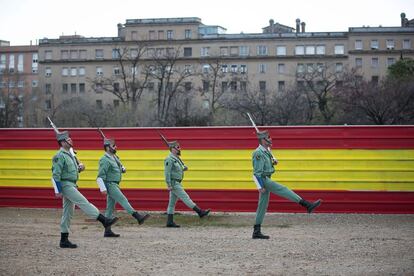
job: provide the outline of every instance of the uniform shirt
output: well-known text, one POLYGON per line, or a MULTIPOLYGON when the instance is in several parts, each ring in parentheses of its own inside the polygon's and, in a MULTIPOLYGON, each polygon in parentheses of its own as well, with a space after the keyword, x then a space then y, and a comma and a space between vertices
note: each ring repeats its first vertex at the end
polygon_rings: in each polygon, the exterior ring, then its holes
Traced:
POLYGON ((164 162, 165 168, 165 180, 168 186, 171 186, 172 182, 172 180, 182 181, 184 173, 183 174, 185 165, 179 157, 175 156, 171 153, 167 157, 164 162))
POLYGON ((102 178, 102 180, 106 183, 113 182, 117 182, 118 184, 121 180, 122 176, 122 166, 120 161, 117 156, 112 156, 106 153, 99 161, 99 165, 98 178, 102 178))
POLYGON ((272 162, 272 156, 270 152, 265 148, 261 145, 259 145, 257 149, 253 152, 252 156, 252 160, 254 172, 253 172, 256 177, 268 177, 272 175, 275 171, 274 166, 272 162))
POLYGON ((52 167, 53 179, 57 182, 65 181, 76 182, 78 179, 79 173, 77 164, 73 156, 69 152, 62 148, 56 153, 56 154, 53 158, 52 167))

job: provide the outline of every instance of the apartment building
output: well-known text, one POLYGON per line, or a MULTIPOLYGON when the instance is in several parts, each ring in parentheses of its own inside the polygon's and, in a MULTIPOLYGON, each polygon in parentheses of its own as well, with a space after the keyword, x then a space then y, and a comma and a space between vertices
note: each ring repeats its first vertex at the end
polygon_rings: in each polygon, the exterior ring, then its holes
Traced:
POLYGON ((17 126, 22 127, 27 119, 23 111, 26 107, 24 105, 29 103, 28 99, 34 90, 39 89, 38 66, 38 46, 10 46, 10 43, 6 41, 1 41, 0 48, 0 112, 5 112, 5 108, 15 108, 19 109, 17 120, 18 122, 17 126), (12 104, 18 103, 17 105, 12 107, 5 105, 12 104))
MULTIPOLYGON (((346 32, 309 32, 305 30, 306 24, 297 19, 295 28, 269 21, 269 25, 264 27, 261 33, 226 34, 226 29, 220 26, 205 25, 196 17, 180 18, 129 19, 123 24, 118 24, 118 37, 101 37, 63 36, 58 39, 40 39, 39 44, 39 75, 40 87, 49 98, 45 99, 45 107, 50 108, 71 97, 82 97, 100 107, 104 105, 119 105, 119 99, 110 93, 106 93, 100 83, 99 79, 113 80, 113 89, 120 90, 125 83, 121 77, 125 72, 142 79, 145 65, 151 67, 158 59, 176 57, 174 65, 190 73, 185 81, 185 88, 206 91, 212 88, 203 79, 203 75, 211 70, 211 63, 219 64, 222 78, 221 89, 246 89, 246 82, 253 89, 279 91, 296 84, 298 74, 324 67, 339 73, 347 68, 356 68, 365 79, 377 82, 386 75, 387 68, 402 57, 414 58, 414 23, 401 14, 401 26, 391 27, 350 27, 346 32), (140 59, 138 64, 133 63, 138 55, 140 59)), ((153 90, 159 85, 156 78, 147 82, 145 90, 153 90)))

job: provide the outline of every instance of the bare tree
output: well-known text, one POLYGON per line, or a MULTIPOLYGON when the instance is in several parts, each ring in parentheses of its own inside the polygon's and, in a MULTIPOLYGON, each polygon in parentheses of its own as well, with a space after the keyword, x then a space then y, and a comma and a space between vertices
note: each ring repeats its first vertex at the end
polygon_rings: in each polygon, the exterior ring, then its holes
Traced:
POLYGON ((22 82, 20 74, 16 73, 11 73, 6 70, 0 73, 0 127, 4 128, 13 127, 22 127, 21 123, 23 118, 23 100, 24 94, 19 87, 22 82))

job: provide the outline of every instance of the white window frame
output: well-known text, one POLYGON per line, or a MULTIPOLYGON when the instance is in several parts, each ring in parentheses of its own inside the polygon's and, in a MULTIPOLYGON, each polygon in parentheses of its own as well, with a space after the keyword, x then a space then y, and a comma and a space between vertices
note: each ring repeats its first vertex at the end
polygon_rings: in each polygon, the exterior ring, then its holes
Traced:
POLYGON ((239 56, 249 56, 249 46, 239 46, 239 56))
POLYGON ((315 55, 316 50, 315 47, 316 46, 310 45, 306 45, 305 48, 305 55, 315 55))
POLYGON ((336 44, 334 47, 334 54, 337 55, 344 55, 345 53, 345 46, 342 44, 336 44))
POLYGON ((392 50, 395 49, 395 43, 394 39, 387 39, 386 42, 386 47, 388 50, 392 50))
POLYGON ((276 56, 285 56, 287 55, 287 51, 286 46, 276 46, 276 56))
POLYGON ((316 48, 316 55, 325 55, 326 51, 326 49, 325 45, 317 45, 316 48))
POLYGON ((295 55, 299 55, 301 56, 305 54, 305 46, 303 45, 296 45, 295 48, 295 55))
POLYGON ((200 49, 200 53, 201 57, 208 57, 209 55, 209 51, 210 47, 203 47, 200 49))
POLYGON ((260 56, 267 56, 268 54, 268 47, 265 45, 258 45, 257 48, 257 55, 260 56))
POLYGON ((62 70, 62 76, 66 77, 67 76, 69 75, 69 68, 67 67, 63 67, 62 70))
POLYGON ((355 50, 363 50, 363 41, 361 40, 355 40, 355 46, 354 44, 355 50))
POLYGON ((78 75, 80 76, 84 76, 86 72, 85 67, 79 67, 78 70, 78 75))
POLYGON ((411 40, 409 39, 403 39, 402 48, 405 49, 411 49, 411 40))
POLYGON ((370 45, 371 50, 378 50, 379 48, 379 41, 375 39, 376 40, 371 40, 370 45))
POLYGON ((46 67, 45 70, 45 77, 51 77, 52 75, 52 69, 50 67, 46 67))

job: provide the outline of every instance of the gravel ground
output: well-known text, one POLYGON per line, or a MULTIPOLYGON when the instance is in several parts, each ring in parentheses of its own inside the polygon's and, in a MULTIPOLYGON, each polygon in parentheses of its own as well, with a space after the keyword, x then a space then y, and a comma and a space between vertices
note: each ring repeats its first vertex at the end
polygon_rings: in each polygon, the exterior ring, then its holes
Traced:
POLYGON ((7 275, 414 275, 414 215, 306 214, 267 214, 261 231, 272 237, 268 240, 251 240, 254 213, 214 213, 209 217, 201 221, 191 212, 176 216, 176 220, 182 227, 178 229, 165 228, 165 215, 158 213, 151 213, 152 217, 143 225, 139 226, 125 213, 119 211, 120 221, 112 230, 121 234, 120 238, 103 238, 103 230, 98 223, 88 218, 80 211, 76 210, 69 239, 78 245, 78 249, 61 249, 58 245, 60 237, 59 225, 61 210, 51 209, 32 209, 0 208, 1 225, 0 230, 0 275, 7 275))

